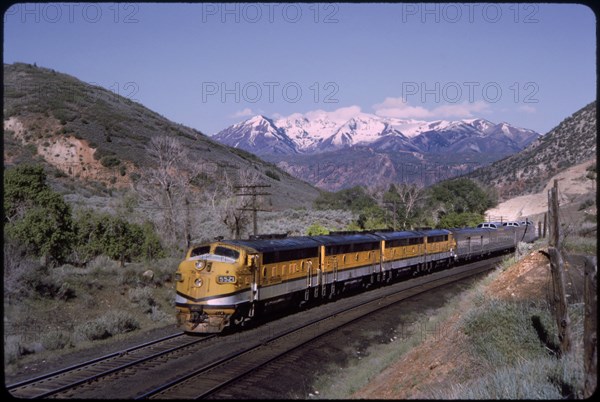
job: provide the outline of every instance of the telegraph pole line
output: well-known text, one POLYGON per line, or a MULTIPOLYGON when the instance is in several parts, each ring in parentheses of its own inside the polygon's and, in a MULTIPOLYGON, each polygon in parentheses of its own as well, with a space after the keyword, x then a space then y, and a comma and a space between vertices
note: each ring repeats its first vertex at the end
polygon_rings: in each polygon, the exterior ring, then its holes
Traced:
POLYGON ((243 192, 235 194, 237 196, 252 196, 252 206, 248 207, 238 208, 238 210, 247 211, 253 211, 253 233, 255 236, 258 234, 257 219, 257 212, 262 211, 266 212, 270 210, 268 210, 259 208, 257 202, 257 196, 268 196, 272 193, 264 192, 258 192, 258 188, 270 188, 272 185, 258 184, 254 185, 246 185, 234 186, 234 188, 243 192))
POLYGON ((396 209, 397 203, 396 199, 392 201, 384 201, 384 204, 389 205, 393 205, 393 230, 396 231, 397 227, 396 223, 397 215, 396 209))

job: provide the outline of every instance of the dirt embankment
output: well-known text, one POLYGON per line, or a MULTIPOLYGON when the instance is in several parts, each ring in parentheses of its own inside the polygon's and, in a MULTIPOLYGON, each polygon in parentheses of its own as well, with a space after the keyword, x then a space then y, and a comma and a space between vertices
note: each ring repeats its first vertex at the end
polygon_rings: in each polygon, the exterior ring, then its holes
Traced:
MULTIPOLYGON (((44 160, 68 176, 76 178, 103 182, 107 185, 118 187, 128 186, 130 182, 129 176, 125 174, 120 174, 119 169, 106 167, 98 160, 94 156, 96 149, 90 146, 86 140, 79 139, 74 136, 61 134, 62 126, 58 120, 46 117, 30 121, 24 121, 14 116, 4 121, 4 131, 13 131, 15 140, 20 141, 23 145, 32 144, 36 147, 37 153, 42 156, 44 160)), ((130 172, 134 169, 133 164, 121 160, 125 172, 130 172)), ((4 160, 10 163, 10 158, 4 160)))
POLYGON ((538 193, 516 197, 501 203, 496 207, 491 209, 486 212, 486 216, 492 218, 489 220, 497 220, 501 217, 505 220, 519 220, 523 217, 529 217, 546 212, 548 208, 547 203, 548 197, 547 192, 554 184, 554 180, 558 180, 559 194, 559 202, 562 207, 576 201, 579 196, 596 192, 595 181, 586 178, 586 169, 590 166, 595 163, 595 159, 593 159, 571 167, 551 178, 548 182, 544 190, 538 193))

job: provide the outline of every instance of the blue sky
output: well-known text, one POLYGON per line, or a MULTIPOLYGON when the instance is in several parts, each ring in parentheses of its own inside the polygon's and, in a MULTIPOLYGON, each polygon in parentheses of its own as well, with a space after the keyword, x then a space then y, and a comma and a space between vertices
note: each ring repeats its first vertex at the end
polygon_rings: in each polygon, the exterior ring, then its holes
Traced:
POLYGON ((29 3, 12 5, 4 14, 4 63, 25 62, 51 68, 104 87, 136 101, 170 119, 195 128, 209 135, 256 114, 278 117, 321 110, 341 115, 359 111, 378 115, 422 120, 484 118, 496 123, 504 121, 544 133, 596 98, 596 21, 593 11, 578 4, 414 3, 348 4, 254 3, 181 3, 29 3))

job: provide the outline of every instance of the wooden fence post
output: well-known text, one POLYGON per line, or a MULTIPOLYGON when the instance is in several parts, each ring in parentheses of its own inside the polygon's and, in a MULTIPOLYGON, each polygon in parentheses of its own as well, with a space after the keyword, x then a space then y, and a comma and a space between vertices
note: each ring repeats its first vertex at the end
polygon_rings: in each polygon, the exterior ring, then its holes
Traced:
POLYGON ((558 191, 558 181, 554 179, 554 187, 548 191, 548 200, 549 234, 549 246, 554 247, 560 247, 560 237, 561 237, 559 212, 558 191))
POLYGON ((585 264, 584 291, 584 303, 585 307, 584 322, 584 337, 583 341, 584 349, 584 373, 585 377, 584 384, 584 398, 588 398, 592 396, 596 389, 597 383, 597 281, 597 257, 587 257, 585 264))
POLYGON ((553 283, 554 293, 553 301, 556 316, 555 317, 557 325, 560 345, 561 356, 570 351, 571 347, 571 341, 570 320, 568 314, 563 272, 564 268, 563 260, 559 249, 554 247, 549 247, 548 251, 550 259, 551 270, 553 283))
POLYGON ((559 338, 561 355, 570 351, 571 346, 570 320, 568 315, 566 293, 564 278, 564 265, 561 253, 560 228, 560 224, 558 194, 558 181, 555 179, 553 188, 548 191, 548 205, 549 225, 550 229, 548 254, 550 261, 554 293, 553 299, 559 338))

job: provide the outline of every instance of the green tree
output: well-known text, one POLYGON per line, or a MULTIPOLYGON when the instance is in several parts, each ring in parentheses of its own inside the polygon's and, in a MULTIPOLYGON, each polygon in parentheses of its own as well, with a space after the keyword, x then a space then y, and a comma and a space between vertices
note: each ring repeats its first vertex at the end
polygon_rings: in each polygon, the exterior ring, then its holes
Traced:
POLYGON ((443 215, 436 226, 439 228, 453 228, 470 227, 474 227, 478 224, 484 220, 484 215, 477 213, 464 212, 460 213, 454 212, 450 212, 450 213, 443 215))
POLYGON ((41 166, 24 165, 5 171, 4 182, 5 196, 4 200, 5 216, 5 234, 10 237, 19 241, 26 246, 30 253, 44 258, 46 263, 61 263, 69 256, 74 236, 73 225, 70 206, 63 200, 61 195, 53 191, 46 183, 46 176, 41 166))
POLYGON ((75 237, 76 237, 73 255, 76 264, 80 265, 84 265, 97 256, 103 253, 103 237, 105 230, 106 216, 101 214, 96 213, 89 209, 77 211, 74 219, 75 237))
POLYGON ((321 193, 314 203, 315 208, 320 209, 332 209, 349 210, 358 215, 357 224, 360 229, 366 230, 386 228, 389 226, 385 215, 385 211, 379 206, 374 198, 361 186, 357 186, 332 193, 326 192, 321 193))
POLYGON ((452 212, 459 213, 472 213, 483 214, 488 209, 495 205, 495 200, 483 189, 473 181, 465 178, 448 180, 431 187, 429 190, 430 209, 437 210, 439 217, 452 212))
POLYGON ((366 207, 362 209, 357 220, 357 223, 362 230, 367 230, 386 229, 392 225, 389 225, 385 215, 385 211, 377 205, 371 205, 373 206, 366 207))
POLYGON ((313 203, 316 209, 332 209, 349 210, 355 213, 358 213, 366 208, 377 205, 375 200, 369 195, 363 187, 360 186, 356 186, 351 188, 338 191, 339 192, 322 192, 313 203))

